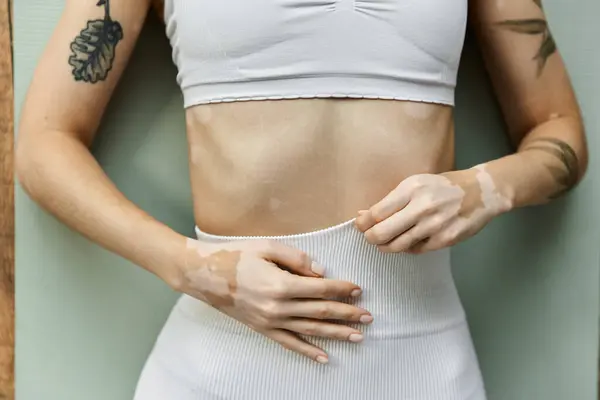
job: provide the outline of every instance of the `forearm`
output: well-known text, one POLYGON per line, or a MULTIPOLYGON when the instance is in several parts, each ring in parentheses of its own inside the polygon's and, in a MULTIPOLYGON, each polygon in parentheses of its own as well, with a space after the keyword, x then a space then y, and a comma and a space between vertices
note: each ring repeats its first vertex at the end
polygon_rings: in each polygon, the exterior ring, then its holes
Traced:
POLYGON ((174 279, 175 269, 185 247, 185 238, 150 216, 127 199, 108 178, 84 144, 68 135, 58 132, 45 132, 44 137, 37 135, 35 143, 22 143, 17 150, 16 169, 21 185, 34 201, 65 224, 106 249, 123 257, 155 274, 168 283, 174 279))
POLYGON ((490 175, 498 193, 509 201, 511 209, 527 206, 543 204, 568 192, 581 180, 587 167, 587 153, 583 128, 578 119, 566 117, 559 117, 551 119, 537 127, 527 134, 518 146, 516 153, 483 164, 478 167, 490 175))

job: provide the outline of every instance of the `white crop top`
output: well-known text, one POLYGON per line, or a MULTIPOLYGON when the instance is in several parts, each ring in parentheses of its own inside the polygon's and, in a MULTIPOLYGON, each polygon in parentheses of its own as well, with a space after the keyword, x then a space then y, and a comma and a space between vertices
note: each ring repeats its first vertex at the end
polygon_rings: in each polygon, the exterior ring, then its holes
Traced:
POLYGON ((166 31, 173 49, 173 59, 178 69, 177 80, 183 93, 185 107, 207 103, 252 100, 327 97, 369 98, 419 101, 453 105, 457 73, 465 34, 468 0, 165 0, 165 15, 166 31))

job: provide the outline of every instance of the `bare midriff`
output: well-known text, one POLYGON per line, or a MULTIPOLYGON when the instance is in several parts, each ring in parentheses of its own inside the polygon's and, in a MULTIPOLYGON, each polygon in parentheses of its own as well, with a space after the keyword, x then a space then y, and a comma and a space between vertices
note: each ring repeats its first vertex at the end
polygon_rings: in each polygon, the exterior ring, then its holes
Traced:
POLYGON ((299 99, 295 100, 251 101, 200 105, 188 108, 186 114, 191 183, 194 202, 195 222, 203 231, 218 235, 285 235, 312 231, 335 225, 355 217, 359 209, 367 209, 380 200, 408 176, 421 173, 441 173, 453 168, 454 152, 454 133, 452 107, 438 104, 390 100, 344 99, 299 99))

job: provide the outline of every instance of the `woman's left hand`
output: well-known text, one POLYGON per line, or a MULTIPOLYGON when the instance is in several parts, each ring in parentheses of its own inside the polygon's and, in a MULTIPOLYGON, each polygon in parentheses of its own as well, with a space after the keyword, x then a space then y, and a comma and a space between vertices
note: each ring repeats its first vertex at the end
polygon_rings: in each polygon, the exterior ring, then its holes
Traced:
POLYGON ((494 217, 510 209, 510 201, 498 192, 491 176, 485 171, 484 167, 479 166, 466 170, 454 171, 441 174, 419 174, 408 177, 383 199, 368 210, 360 211, 355 223, 358 229, 364 233, 368 242, 377 246, 383 252, 398 252, 421 253, 451 246, 477 233, 494 217))

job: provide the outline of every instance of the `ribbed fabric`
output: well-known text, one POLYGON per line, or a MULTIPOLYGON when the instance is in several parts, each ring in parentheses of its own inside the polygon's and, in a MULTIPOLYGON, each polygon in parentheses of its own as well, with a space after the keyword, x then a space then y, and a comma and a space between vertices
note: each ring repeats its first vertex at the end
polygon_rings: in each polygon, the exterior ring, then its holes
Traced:
MULTIPOLYGON (((304 250, 325 267, 327 277, 349 280, 363 287, 363 296, 355 303, 373 313, 374 322, 369 326, 355 325, 364 332, 365 340, 358 344, 321 338, 305 338, 328 351, 330 361, 328 365, 320 365, 290 351, 207 305, 188 296, 182 296, 173 310, 146 364, 136 391, 135 400, 211 400, 215 399, 252 400, 486 400, 485 391, 464 313, 451 274, 449 253, 447 249, 420 255, 384 254, 366 242, 363 235, 355 228, 352 220, 333 227, 305 234, 269 237, 304 250)), ((204 233, 196 228, 198 238, 205 241, 217 241, 259 239, 264 237, 222 237, 204 233)))

